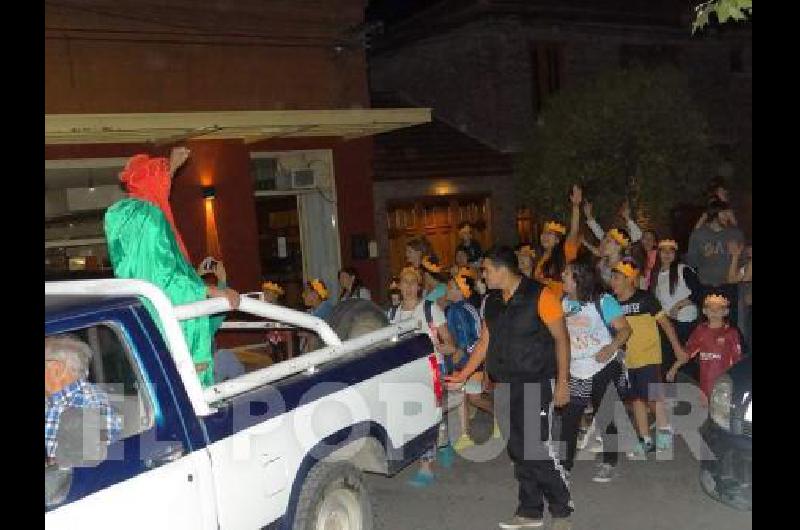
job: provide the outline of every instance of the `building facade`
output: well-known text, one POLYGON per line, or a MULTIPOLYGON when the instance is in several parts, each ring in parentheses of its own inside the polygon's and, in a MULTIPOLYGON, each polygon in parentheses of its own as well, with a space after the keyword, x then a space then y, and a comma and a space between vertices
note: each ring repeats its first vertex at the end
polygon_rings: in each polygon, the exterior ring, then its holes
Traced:
POLYGON ((425 108, 414 114, 370 111, 363 33, 365 0, 346 0, 332 4, 300 0, 197 3, 185 0, 156 4, 135 0, 96 0, 79 4, 46 4, 45 65, 46 147, 45 151, 46 269, 108 268, 102 233, 103 209, 121 196, 116 176, 128 157, 139 152, 165 156, 174 144, 188 145, 192 157, 174 181, 171 200, 177 224, 195 263, 211 254, 225 263, 231 286, 242 291, 258 290, 265 279, 285 283, 291 305, 297 304, 303 278, 322 276, 335 292, 336 274, 341 266, 355 266, 367 287, 378 289, 378 258, 367 250, 375 239, 373 216, 372 177, 373 133, 427 121, 425 108))

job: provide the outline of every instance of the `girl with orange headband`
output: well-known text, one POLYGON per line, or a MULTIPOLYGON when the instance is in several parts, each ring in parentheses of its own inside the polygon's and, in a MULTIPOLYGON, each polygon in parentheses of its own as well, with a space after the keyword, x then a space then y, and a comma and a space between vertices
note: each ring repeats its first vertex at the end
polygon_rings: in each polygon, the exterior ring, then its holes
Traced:
MULTIPOLYGON (((675 329, 681 344, 685 344, 694 328, 698 317, 698 310, 695 300, 700 292, 699 282, 695 271, 691 268, 678 260, 678 243, 670 238, 658 242, 658 255, 653 269, 650 290, 655 296, 670 319, 675 329)), ((664 345, 662 368, 662 373, 666 373, 672 366, 675 360, 675 355, 668 343, 664 345)), ((690 371, 694 371, 697 366, 691 365, 690 371)))
POLYGON ((574 185, 570 197, 572 209, 570 229, 568 235, 566 227, 554 221, 547 222, 540 236, 541 251, 534 270, 534 279, 550 287, 559 299, 563 296, 563 284, 562 275, 567 264, 573 261, 577 258, 580 243, 579 238, 580 208, 582 200, 582 190, 578 185, 574 185))
POLYGON ((310 313, 319 318, 324 319, 329 315, 333 308, 333 305, 329 298, 329 292, 326 285, 323 280, 316 278, 306 282, 302 295, 303 301, 310 313))

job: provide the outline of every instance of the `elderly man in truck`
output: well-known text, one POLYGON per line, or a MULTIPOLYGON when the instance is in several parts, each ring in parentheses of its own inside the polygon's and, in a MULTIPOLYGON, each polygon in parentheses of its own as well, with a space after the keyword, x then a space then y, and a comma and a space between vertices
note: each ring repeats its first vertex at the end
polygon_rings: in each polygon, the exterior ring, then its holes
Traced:
POLYGON ((73 336, 65 334, 45 338, 45 445, 46 457, 49 461, 55 458, 58 445, 58 432, 62 414, 67 408, 92 409, 99 409, 102 419, 103 431, 100 436, 107 443, 112 443, 120 437, 123 426, 122 416, 111 406, 107 395, 87 380, 93 351, 85 342, 73 336))

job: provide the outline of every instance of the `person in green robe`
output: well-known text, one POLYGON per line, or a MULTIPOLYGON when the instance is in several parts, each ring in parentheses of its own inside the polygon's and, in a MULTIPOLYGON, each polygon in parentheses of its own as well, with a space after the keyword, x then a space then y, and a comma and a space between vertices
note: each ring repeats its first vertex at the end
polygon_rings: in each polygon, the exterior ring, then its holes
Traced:
MULTIPOLYGON (((239 293, 230 289, 206 285, 191 264, 186 248, 176 228, 169 201, 172 179, 175 173, 188 159, 190 152, 186 147, 177 147, 172 150, 169 160, 141 154, 132 157, 119 176, 129 196, 107 208, 104 221, 109 257, 116 277, 150 281, 161 289, 173 305, 185 304, 211 297, 226 296, 234 309, 239 306, 239 293)), ((216 327, 208 316, 179 322, 202 386, 206 387, 214 384, 213 367, 213 337, 216 327)), ((150 303, 144 301, 159 326, 160 320, 150 303)))

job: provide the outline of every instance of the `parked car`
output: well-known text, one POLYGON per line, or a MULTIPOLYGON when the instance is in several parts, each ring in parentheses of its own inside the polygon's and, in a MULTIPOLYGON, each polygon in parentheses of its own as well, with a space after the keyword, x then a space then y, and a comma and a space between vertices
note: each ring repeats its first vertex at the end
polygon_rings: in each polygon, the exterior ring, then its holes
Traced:
MULTIPOLYGON (((214 299, 173 307, 160 289, 143 281, 103 279, 45 283, 45 336, 72 333, 86 342, 94 351, 88 380, 103 390, 123 418, 123 436, 101 450, 79 453, 103 456, 51 463, 46 459, 45 526, 52 529, 160 528, 179 529, 253 529, 318 530, 330 528, 370 530, 373 526, 369 492, 362 478, 363 471, 392 475, 418 458, 436 442, 442 414, 442 383, 431 340, 411 323, 392 325, 342 342, 325 322, 306 314, 244 297, 238 311, 316 331, 326 344, 322 349, 251 372, 205 389, 201 387, 178 321, 230 309, 226 299, 214 299)), ((77 426, 59 425, 59 445, 69 432, 86 435, 88 422, 77 426)), ((96 437, 62 442, 83 448, 96 437)))
POLYGON ((703 426, 701 432, 703 438, 715 456, 713 460, 706 459, 701 462, 700 480, 704 490, 712 497, 733 507, 744 510, 752 510, 752 357, 747 357, 732 367, 715 382, 709 401, 709 418, 703 426))

